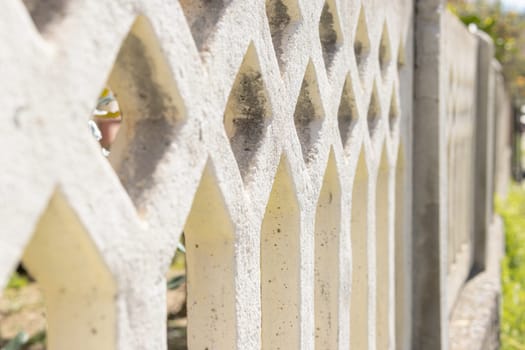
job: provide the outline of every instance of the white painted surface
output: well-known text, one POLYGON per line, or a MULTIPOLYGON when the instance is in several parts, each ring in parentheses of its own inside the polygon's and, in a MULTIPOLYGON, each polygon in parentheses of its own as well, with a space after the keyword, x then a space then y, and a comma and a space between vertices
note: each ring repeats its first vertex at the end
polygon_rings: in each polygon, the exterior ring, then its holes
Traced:
POLYGON ((0 120, 1 162, 4 166, 0 183, 0 286, 4 286, 19 260, 39 261, 34 273, 49 295, 49 343, 51 350, 76 348, 119 349, 166 349, 165 273, 184 229, 188 236, 189 348, 244 349, 343 349, 394 349, 396 333, 408 338, 409 330, 394 330, 394 300, 410 297, 410 258, 396 265, 405 281, 395 296, 394 241, 404 246, 403 254, 410 254, 410 187, 402 188, 403 181, 410 183, 412 96, 412 0, 342 1, 253 0, 201 1, 121 0, 108 2, 71 0, 47 18, 46 9, 36 15, 38 30, 21 0, 8 0, 0 4, 0 98, 3 104, 0 120), (99 94, 107 82, 117 96, 125 120, 107 162, 86 126, 99 94), (55 295, 61 283, 72 283, 79 275, 56 269, 74 267, 80 257, 85 257, 86 282, 77 285, 71 300, 55 295), (405 144, 402 167, 396 165, 401 138, 405 144), (47 260, 51 243, 67 245, 47 260), (39 229, 45 218, 56 231, 39 229), (71 244, 62 237, 67 230, 74 233, 71 244), (319 294, 319 284, 329 287, 328 294, 319 294), (70 316, 78 308, 83 315, 77 319, 70 316), (104 321, 97 321, 100 312, 108 312, 104 321), (53 213, 67 211, 66 219, 53 213))

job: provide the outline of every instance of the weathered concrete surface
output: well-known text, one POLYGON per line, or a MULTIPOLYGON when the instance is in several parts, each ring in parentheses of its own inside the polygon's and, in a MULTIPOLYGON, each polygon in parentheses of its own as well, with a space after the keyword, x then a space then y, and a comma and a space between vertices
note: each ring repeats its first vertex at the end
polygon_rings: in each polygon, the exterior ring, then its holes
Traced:
POLYGON ((472 349, 487 350, 494 350, 499 348, 499 317, 500 295, 501 290, 499 281, 495 280, 485 273, 481 273, 467 283, 461 293, 454 310, 450 323, 450 350, 468 350, 472 349))
POLYGON ((501 298, 500 262, 504 252, 504 229, 502 219, 496 215, 491 222, 489 232, 489 244, 487 251, 487 269, 466 283, 455 306, 450 322, 450 350, 468 350, 473 349, 494 350, 499 348, 499 321, 501 298))
POLYGON ((504 79, 501 73, 502 69, 501 65, 498 61, 494 59, 492 64, 495 72, 495 88, 494 141, 494 168, 494 194, 500 198, 505 198, 507 194, 508 189, 511 178, 511 166, 512 148, 510 135, 513 121, 513 115, 512 100, 507 91, 504 79))
MULTIPOLYGON (((190 347, 314 349, 316 336, 332 342, 330 346, 347 350, 354 341, 394 347, 395 291, 395 235, 407 237, 409 225, 394 226, 396 215, 409 201, 410 191, 394 181, 400 142, 411 148, 409 117, 411 113, 411 56, 413 4, 411 0, 345 1, 250 0, 204 1, 125 0, 84 2, 55 0, 42 2, 11 0, 0 4, 0 95, 3 102, 0 121, 1 161, 8 169, 0 176, 0 285, 4 285, 49 209, 47 205, 54 196, 64 199, 64 209, 75 218, 72 232, 78 232, 79 249, 95 261, 89 279, 79 286, 79 305, 109 312, 104 326, 107 349, 164 349, 166 345, 166 273, 183 229, 193 244, 188 250, 189 300, 188 314, 190 347), (86 126, 100 93, 107 83, 118 97, 124 120, 107 162, 86 126), (317 260, 329 236, 331 265, 328 269, 317 260), (365 325, 349 321, 361 305, 367 315, 365 325), (329 203, 331 209, 336 225, 316 213, 329 203), (352 305, 352 292, 360 290, 362 304, 352 305), (315 305, 331 305, 329 316, 315 309, 315 305), (332 320, 316 329, 315 316, 332 320), (359 267, 362 285, 351 285, 359 267), (327 293, 314 293, 319 284, 326 284, 327 293), (402 92, 399 72, 404 64, 402 92), (333 191, 321 191, 326 182, 333 191), (219 329, 212 319, 225 323, 219 329)), ((82 339, 96 314, 88 314, 72 323, 59 348, 90 348, 82 339)), ((58 288, 75 283, 73 272, 56 287, 51 264, 40 264, 42 283, 58 288)), ((50 340, 77 309, 69 308, 50 321, 50 340)), ((411 156, 404 154, 400 177, 412 169, 411 156)), ((59 243, 57 236, 48 235, 50 246, 59 243)))
POLYGON ((487 266, 487 254, 490 226, 493 215, 494 165, 493 151, 494 153, 495 84, 495 72, 492 63, 494 55, 494 45, 491 38, 487 34, 479 32, 477 36, 479 41, 478 56, 478 75, 476 125, 475 139, 476 145, 475 169, 474 198, 474 263, 477 270, 484 270, 487 266))
POLYGON ((446 230, 446 203, 445 194, 446 164, 444 104, 442 88, 444 80, 442 67, 444 62, 442 38, 443 34, 442 17, 445 3, 441 0, 416 0, 415 31, 414 107, 413 162, 418 165, 413 168, 413 245, 412 296, 413 314, 411 349, 439 350, 446 348, 447 339, 445 306, 446 280, 446 267, 444 259, 446 230))
POLYGON ((475 125, 477 50, 477 40, 458 19, 445 10, 443 1, 416 1, 414 105, 414 161, 413 176, 414 180, 413 211, 413 308, 412 349, 448 349, 448 318, 461 289, 471 270, 475 249, 472 238, 473 226, 473 214, 474 150, 473 138, 475 125))
MULTIPOLYGON (((478 247, 472 245, 469 175, 475 85, 476 41, 456 19, 444 19, 444 0, 249 0, 92 0, 12 0, 0 2, 0 163, 5 166, 0 176, 0 286, 4 286, 21 258, 45 287, 49 303, 50 345, 58 349, 166 349, 166 272, 183 231, 187 234, 189 345, 194 348, 245 349, 387 349, 444 350, 448 349, 449 313, 466 278, 478 247), (101 90, 108 84, 117 96, 125 119, 107 160, 86 127, 101 90)), ((468 285, 457 301, 459 319, 469 319, 470 292, 468 285)), ((485 178, 484 209, 489 211, 491 185, 485 178)), ((494 300, 491 288, 480 282, 487 299, 494 300)), ((479 149, 479 157, 490 156, 489 144, 479 149)), ((501 128, 497 145, 505 145, 504 134, 501 128)), ((487 159, 483 171, 491 170, 487 159)))

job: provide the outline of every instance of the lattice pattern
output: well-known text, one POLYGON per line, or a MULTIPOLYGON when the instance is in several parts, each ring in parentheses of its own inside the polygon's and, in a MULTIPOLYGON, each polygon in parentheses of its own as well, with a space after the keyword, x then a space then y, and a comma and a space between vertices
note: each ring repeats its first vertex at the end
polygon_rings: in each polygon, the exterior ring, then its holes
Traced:
POLYGON ((80 286, 73 266, 60 278, 52 279, 54 265, 75 260, 76 245, 65 247, 71 260, 38 246, 23 258, 46 287, 45 295, 60 301, 57 290, 67 290, 78 305, 71 309, 49 305, 50 349, 90 348, 165 349, 165 273, 183 229, 188 240, 189 306, 189 348, 259 349, 263 348, 310 349, 314 347, 338 348, 389 348, 394 342, 394 203, 404 203, 394 198, 396 162, 405 107, 400 100, 399 68, 403 62, 412 8, 412 1, 308 1, 286 0, 249 1, 53 1, 54 6, 42 9, 36 2, 11 0, 0 4, 1 72, 3 102, 0 130, 3 142, 2 163, 10 167, 3 174, 0 245, 0 281, 5 282, 33 235, 48 237, 48 246, 57 242, 38 218, 57 212, 49 219, 57 230, 64 221, 77 228, 71 231, 93 262, 93 271, 80 286), (118 97, 125 121, 107 163, 85 125, 106 81, 118 97), (103 315, 85 312, 94 306, 107 312, 110 325, 93 333, 103 315), (72 332, 56 331, 67 321, 72 332), (85 315, 74 321, 75 312, 85 315))

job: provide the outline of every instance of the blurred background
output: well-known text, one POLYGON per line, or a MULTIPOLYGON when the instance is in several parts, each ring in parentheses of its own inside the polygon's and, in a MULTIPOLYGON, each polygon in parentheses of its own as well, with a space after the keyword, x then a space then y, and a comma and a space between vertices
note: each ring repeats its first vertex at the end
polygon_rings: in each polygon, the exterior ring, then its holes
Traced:
POLYGON ((447 5, 449 10, 456 14, 464 23, 472 29, 478 28, 491 36, 495 45, 495 54, 502 66, 507 88, 513 98, 514 112, 513 145, 514 149, 513 164, 515 182, 506 199, 496 198, 496 208, 504 220, 506 241, 505 248, 505 257, 502 263, 502 286, 503 292, 500 341, 502 350, 518 350, 525 349, 525 186, 523 180, 524 176, 525 152, 525 137, 521 137, 525 131, 525 0, 449 0, 447 5))

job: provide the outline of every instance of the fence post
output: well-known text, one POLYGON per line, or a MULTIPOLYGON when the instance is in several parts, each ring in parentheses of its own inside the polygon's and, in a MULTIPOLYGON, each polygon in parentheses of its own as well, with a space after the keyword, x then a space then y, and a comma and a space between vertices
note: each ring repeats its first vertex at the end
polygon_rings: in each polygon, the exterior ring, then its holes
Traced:
POLYGON ((446 153, 445 137, 446 127, 442 86, 444 77, 442 68, 443 54, 442 31, 443 33, 442 18, 444 7, 444 0, 415 0, 415 55, 414 86, 413 181, 413 267, 413 316, 412 349, 438 350, 446 347, 447 331, 445 290, 446 292, 446 205, 445 200, 447 184, 446 153))
POLYGON ((492 62, 494 55, 494 47, 491 38, 483 32, 476 32, 479 44, 478 55, 478 69, 475 135, 474 202, 474 268, 480 271, 486 268, 488 234, 492 217, 493 196, 492 192, 493 186, 493 175, 494 119, 494 74, 492 66, 492 62))

